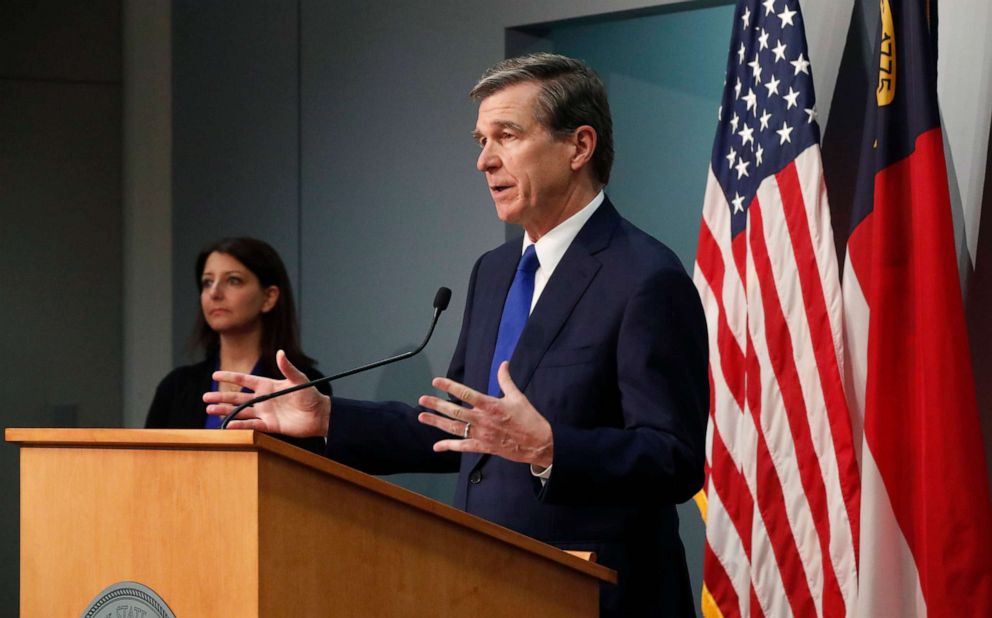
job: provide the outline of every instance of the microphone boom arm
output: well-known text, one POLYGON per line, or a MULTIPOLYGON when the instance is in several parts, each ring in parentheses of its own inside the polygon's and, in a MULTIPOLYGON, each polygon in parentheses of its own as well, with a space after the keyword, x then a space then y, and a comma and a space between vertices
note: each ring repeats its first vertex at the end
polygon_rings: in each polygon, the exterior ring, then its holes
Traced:
POLYGON ((415 356, 424 349, 432 336, 441 313, 447 308, 451 293, 450 289, 442 287, 438 291, 435 297, 433 318, 426 336, 418 347, 410 351, 329 376, 317 379, 253 398, 234 408, 221 422, 220 429, 226 429, 229 423, 243 410, 256 404, 303 389, 326 383, 389 364, 415 356))

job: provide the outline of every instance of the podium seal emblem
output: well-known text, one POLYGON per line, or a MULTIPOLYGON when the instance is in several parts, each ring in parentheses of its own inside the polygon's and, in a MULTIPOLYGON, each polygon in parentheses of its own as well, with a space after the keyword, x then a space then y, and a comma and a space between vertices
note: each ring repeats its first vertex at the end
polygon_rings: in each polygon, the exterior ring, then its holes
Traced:
POLYGON ((85 618, 175 618, 175 616, 161 597, 151 589, 139 583, 130 581, 114 583, 99 593, 80 617, 85 618))

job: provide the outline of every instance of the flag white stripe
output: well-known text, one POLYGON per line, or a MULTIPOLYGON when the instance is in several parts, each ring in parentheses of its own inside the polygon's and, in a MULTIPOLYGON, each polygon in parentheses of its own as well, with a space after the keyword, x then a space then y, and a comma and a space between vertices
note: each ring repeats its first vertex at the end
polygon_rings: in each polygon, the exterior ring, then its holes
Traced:
POLYGON ((749 580, 751 567, 740 539, 736 534, 730 533, 735 529, 730 517, 718 495, 712 489, 708 493, 706 538, 711 550, 721 564, 738 598, 741 616, 745 617, 749 616, 750 584, 749 580))
POLYGON ((927 609, 914 558, 894 514, 886 489, 869 447, 865 443, 863 452, 862 471, 862 494, 872 499, 863 499, 861 503, 861 540, 860 565, 861 581, 855 616, 862 618, 872 618, 876 616, 893 616, 923 618, 927 617, 927 609))
POLYGON ((787 591, 775 557, 772 542, 768 535, 766 525, 757 508, 756 504, 754 520, 752 530, 753 537, 752 546, 751 577, 756 596, 763 612, 766 617, 787 617, 793 615, 787 591))
POLYGON ((863 433, 868 353, 868 330, 870 311, 858 277, 852 265, 850 253, 846 253, 844 273, 842 284, 844 309, 843 317, 845 344, 845 388, 851 420, 855 451, 859 464, 859 469, 863 468, 862 439, 863 433))

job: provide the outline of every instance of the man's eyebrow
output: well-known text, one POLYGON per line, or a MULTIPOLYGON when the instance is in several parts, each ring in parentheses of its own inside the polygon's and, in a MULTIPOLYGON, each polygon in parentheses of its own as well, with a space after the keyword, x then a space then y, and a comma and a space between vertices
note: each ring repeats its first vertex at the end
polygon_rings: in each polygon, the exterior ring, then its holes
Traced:
POLYGON ((523 132, 523 127, 515 122, 509 121, 497 121, 493 123, 501 128, 508 129, 519 132, 523 132))
MULTIPOLYGON (((505 120, 498 120, 493 122, 490 124, 499 129, 506 129, 518 132, 523 132, 523 127, 516 122, 505 120)), ((481 140, 485 136, 477 129, 473 129, 472 134, 473 138, 477 141, 481 140)))

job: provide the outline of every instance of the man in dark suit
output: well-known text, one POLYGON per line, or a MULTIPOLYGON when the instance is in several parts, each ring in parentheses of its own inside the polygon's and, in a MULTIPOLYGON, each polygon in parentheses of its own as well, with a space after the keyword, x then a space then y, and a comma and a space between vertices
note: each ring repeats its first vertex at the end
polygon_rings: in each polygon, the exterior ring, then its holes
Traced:
MULTIPOLYGON (((604 586, 601 597, 602 615, 693 615, 693 606, 675 504, 689 499, 702 485, 708 395, 706 326, 699 298, 677 257, 667 248, 620 217, 603 192, 613 163, 612 126, 605 90, 598 77, 583 63, 557 55, 539 54, 503 61, 485 73, 471 94, 480 104, 475 134, 481 149, 477 166, 485 176, 500 219, 523 227, 526 236, 482 255, 472 272, 460 337, 447 376, 432 383, 451 398, 421 397, 419 410, 400 404, 327 399, 311 389, 255 407, 231 425, 295 435, 326 435, 328 457, 372 473, 459 470, 456 507, 565 549, 596 550, 601 563, 618 571, 619 584, 604 586)), ((288 379, 280 382, 219 371, 215 377, 263 393, 306 380, 279 354, 279 364, 288 379)), ((210 413, 223 413, 247 397, 237 393, 211 393, 204 396, 210 413)))

